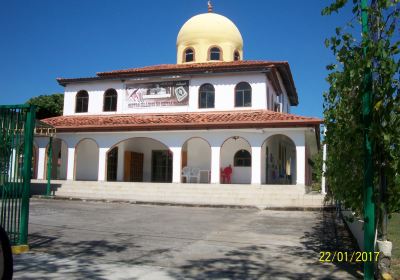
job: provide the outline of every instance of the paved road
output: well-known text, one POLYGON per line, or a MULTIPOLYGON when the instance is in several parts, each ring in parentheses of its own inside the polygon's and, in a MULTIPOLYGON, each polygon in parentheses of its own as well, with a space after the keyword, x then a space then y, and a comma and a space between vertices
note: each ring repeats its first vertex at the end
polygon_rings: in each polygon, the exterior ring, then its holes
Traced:
POLYGON ((22 279, 209 279, 354 279, 359 276, 356 267, 352 265, 319 263, 319 251, 324 250, 352 250, 352 243, 342 224, 335 226, 335 215, 330 212, 272 211, 263 211, 251 209, 205 208, 189 207, 137 205, 112 203, 44 200, 32 200, 31 205, 29 236, 31 249, 30 253, 15 257, 15 279, 22 279))

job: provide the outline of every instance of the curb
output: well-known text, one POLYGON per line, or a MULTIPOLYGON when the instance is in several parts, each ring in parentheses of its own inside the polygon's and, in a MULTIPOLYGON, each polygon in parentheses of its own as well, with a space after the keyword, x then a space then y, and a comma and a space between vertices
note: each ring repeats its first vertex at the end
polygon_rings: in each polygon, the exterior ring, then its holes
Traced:
POLYGON ((217 208, 243 209, 271 210, 274 211, 313 211, 334 210, 335 208, 334 206, 330 205, 311 207, 289 207, 291 206, 283 207, 265 207, 261 208, 256 206, 248 205, 236 205, 214 204, 203 204, 185 203, 163 202, 136 201, 132 200, 114 199, 104 199, 88 198, 84 198, 61 196, 48 196, 39 195, 31 197, 34 199, 41 200, 53 200, 76 201, 80 201, 112 203, 120 203, 142 205, 170 206, 191 207, 217 208))

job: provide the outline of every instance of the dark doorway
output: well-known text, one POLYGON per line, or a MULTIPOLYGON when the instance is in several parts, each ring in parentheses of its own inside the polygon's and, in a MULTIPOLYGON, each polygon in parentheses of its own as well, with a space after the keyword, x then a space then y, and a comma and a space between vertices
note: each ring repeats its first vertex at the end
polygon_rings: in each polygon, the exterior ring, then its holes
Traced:
POLYGON ((172 182, 172 155, 170 151, 168 150, 153 150, 152 153, 152 182, 172 182))
POLYGON ((114 148, 108 152, 107 157, 107 181, 115 181, 117 180, 117 176, 118 158, 118 147, 116 147, 114 148))

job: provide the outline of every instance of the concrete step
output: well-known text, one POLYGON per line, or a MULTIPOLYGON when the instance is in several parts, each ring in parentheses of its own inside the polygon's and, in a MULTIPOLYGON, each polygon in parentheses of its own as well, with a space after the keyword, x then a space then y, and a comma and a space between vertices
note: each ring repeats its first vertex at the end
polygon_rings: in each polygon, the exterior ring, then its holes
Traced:
MULTIPOLYGON (((270 207, 322 207, 324 202, 324 195, 317 195, 305 194, 305 186, 287 185, 244 185, 212 184, 184 184, 150 183, 112 182, 87 182, 65 181, 52 181, 53 185, 56 189, 55 196, 65 198, 93 199, 100 200, 117 200, 141 202, 162 203, 176 203, 202 205, 227 205, 254 206, 262 209, 270 207)), ((33 186, 45 187, 45 182, 35 180, 33 186)))

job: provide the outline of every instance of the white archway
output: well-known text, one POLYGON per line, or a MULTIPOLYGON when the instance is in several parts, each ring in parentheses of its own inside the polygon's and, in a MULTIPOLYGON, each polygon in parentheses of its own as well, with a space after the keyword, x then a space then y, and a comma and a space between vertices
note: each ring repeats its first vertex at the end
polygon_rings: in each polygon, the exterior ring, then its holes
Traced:
POLYGON ((262 184, 296 184, 297 175, 296 164, 296 146, 292 139, 285 135, 281 134, 277 134, 269 137, 263 143, 261 151, 262 184))
POLYGON ((182 161, 181 168, 187 167, 192 168, 196 168, 200 170, 199 179, 200 183, 210 183, 211 161, 211 147, 208 141, 203 138, 199 137, 192 137, 185 141, 185 142, 182 146, 182 161))
POLYGON ((98 179, 99 152, 98 143, 94 140, 89 138, 85 138, 78 142, 75 148, 75 180, 80 181, 78 180, 87 181, 97 181, 98 179))
POLYGON ((251 184, 251 146, 248 141, 248 140, 242 137, 234 136, 225 140, 221 147, 220 161, 220 165, 221 169, 231 166, 233 171, 231 183, 236 184, 251 184), (240 160, 235 162, 235 156, 239 153, 237 152, 250 155, 250 158, 244 161, 240 160), (250 165, 248 161, 248 160, 250 160, 250 165))

